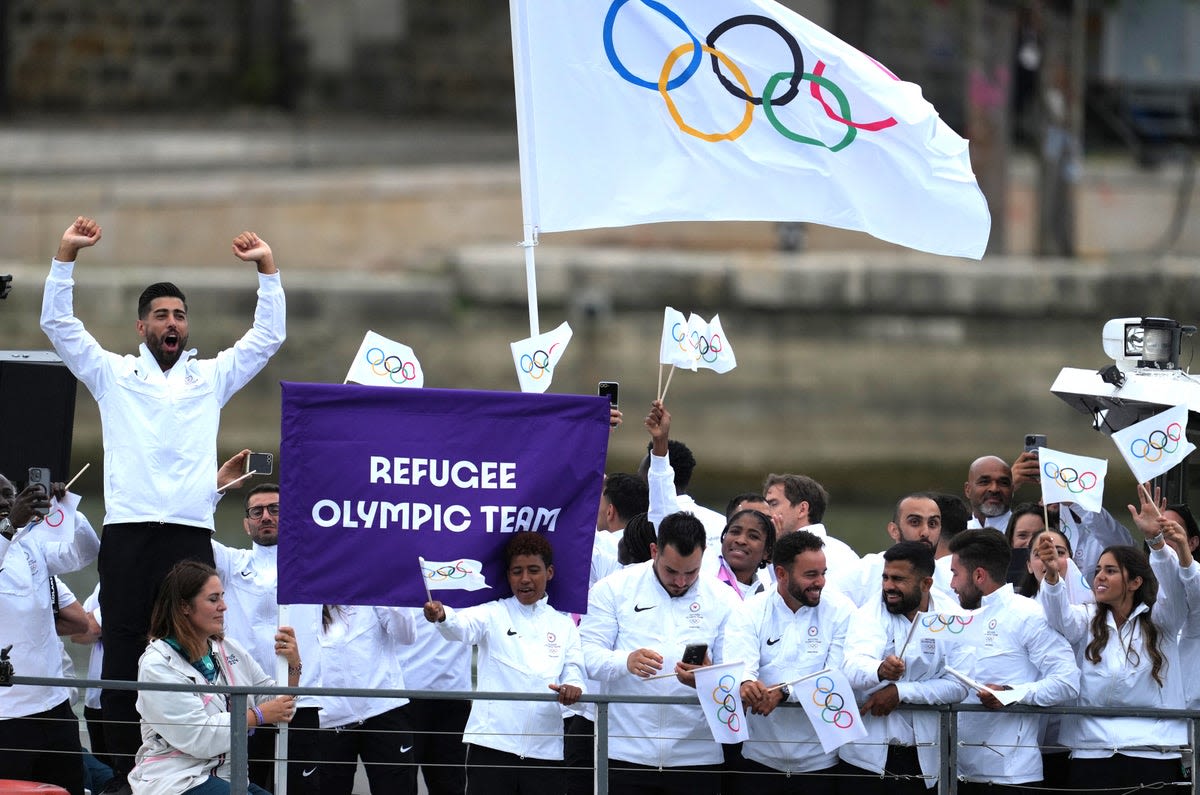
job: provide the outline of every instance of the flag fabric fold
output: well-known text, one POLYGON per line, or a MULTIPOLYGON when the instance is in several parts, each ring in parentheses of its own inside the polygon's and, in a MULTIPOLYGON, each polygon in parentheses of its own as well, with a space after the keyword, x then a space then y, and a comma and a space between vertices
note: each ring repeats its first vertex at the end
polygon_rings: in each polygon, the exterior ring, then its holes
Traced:
POLYGON ((521 391, 527 393, 544 393, 551 384, 554 371, 572 337, 572 330, 567 322, 550 331, 512 343, 510 345, 521 391))
POLYGON ((1074 503, 1087 510, 1098 512, 1103 509, 1102 503, 1107 464, 1107 460, 1072 454, 1043 447, 1038 449, 1042 497, 1044 504, 1059 503, 1074 503))
POLYGON ((688 320, 688 328, 689 340, 695 360, 694 370, 698 368, 709 369, 722 374, 736 368, 736 359, 731 344, 725 335, 718 316, 714 315, 710 322, 693 313, 688 320))
POLYGON ((716 742, 722 744, 736 744, 748 739, 747 725, 740 693, 740 683, 744 669, 744 661, 739 661, 695 669, 696 692, 705 718, 716 742))
POLYGON ((373 386, 404 387, 422 388, 424 382, 424 374, 420 363, 411 347, 391 340, 373 331, 368 330, 345 378, 345 382, 373 386))
POLYGON ((916 85, 901 80, 875 60, 773 0, 724 0, 707 4, 674 0, 581 0, 569 3, 511 0, 524 193, 533 216, 526 222, 546 232, 668 221, 744 220, 813 222, 865 232, 887 241, 936 254, 981 258, 990 233, 990 214, 971 169, 967 143, 942 121, 916 85))
POLYGON ((1196 448, 1187 438, 1188 407, 1181 404, 1114 433, 1110 436, 1139 483, 1145 483, 1163 474, 1185 460, 1196 448))

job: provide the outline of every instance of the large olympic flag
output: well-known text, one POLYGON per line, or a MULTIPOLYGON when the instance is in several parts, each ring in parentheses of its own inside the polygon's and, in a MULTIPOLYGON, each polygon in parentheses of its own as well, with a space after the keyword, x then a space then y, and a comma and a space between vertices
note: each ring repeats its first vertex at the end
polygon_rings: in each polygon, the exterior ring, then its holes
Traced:
POLYGON ((876 61, 772 0, 577 0, 511 0, 526 224, 547 232, 680 220, 810 221, 864 232, 908 247, 945 255, 981 258, 989 235, 991 217, 971 170, 967 142, 945 125, 916 85, 901 80, 876 61))
POLYGON ((279 557, 279 603, 420 606, 426 601, 425 578, 438 588, 438 598, 452 606, 467 606, 509 595, 501 552, 515 530, 544 532, 553 544, 555 575, 549 586, 550 603, 558 610, 586 613, 588 575, 609 435, 609 401, 603 397, 291 383, 282 384, 281 493, 281 533, 279 557), (464 584, 478 589, 455 588, 453 580, 465 571, 464 584), (424 573, 420 557, 430 563, 453 562, 461 565, 433 565, 424 573), (480 573, 488 588, 478 586, 480 573))
POLYGON ((1179 405, 1113 433, 1111 437, 1139 483, 1146 483, 1173 468, 1186 459, 1196 448, 1187 438, 1188 409, 1186 405, 1179 405))

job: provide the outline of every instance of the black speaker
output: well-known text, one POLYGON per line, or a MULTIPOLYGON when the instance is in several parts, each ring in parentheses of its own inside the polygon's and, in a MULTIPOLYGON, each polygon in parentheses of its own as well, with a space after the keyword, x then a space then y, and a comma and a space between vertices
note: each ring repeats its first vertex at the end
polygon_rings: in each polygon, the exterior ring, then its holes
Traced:
POLYGON ((69 472, 77 385, 76 379, 59 357, 53 351, 0 351, 0 471, 19 488, 25 484, 30 466, 50 467, 52 481, 65 481, 74 474, 69 472))

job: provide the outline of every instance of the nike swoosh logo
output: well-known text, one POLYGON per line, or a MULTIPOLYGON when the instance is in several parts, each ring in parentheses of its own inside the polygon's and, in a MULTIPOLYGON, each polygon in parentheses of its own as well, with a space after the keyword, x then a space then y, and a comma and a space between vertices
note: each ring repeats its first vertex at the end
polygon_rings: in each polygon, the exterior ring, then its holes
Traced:
POLYGON ((644 607, 635 604, 634 608, 635 612, 641 612, 646 610, 653 609, 657 605, 652 605, 644 607))
POLYGON ((772 639, 768 638, 766 642, 768 646, 773 645, 777 643, 781 640, 782 636, 772 639))
POLYGON ((519 634, 510 628, 507 631, 507 635, 510 636, 515 636, 519 634))
POLYGON ((403 754, 408 752, 412 750, 413 746, 411 745, 406 747, 401 745, 400 749, 400 753, 403 754))
POLYGON ((308 777, 312 775, 318 770, 315 766, 314 768, 306 770, 302 770, 302 777, 308 777))

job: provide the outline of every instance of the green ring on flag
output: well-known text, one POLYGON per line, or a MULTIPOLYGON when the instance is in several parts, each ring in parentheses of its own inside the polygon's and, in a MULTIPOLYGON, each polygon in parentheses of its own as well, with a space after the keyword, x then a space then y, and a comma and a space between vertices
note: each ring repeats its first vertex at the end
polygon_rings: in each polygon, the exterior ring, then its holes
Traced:
MULTIPOLYGON (((780 122, 773 109, 771 97, 779 82, 786 79, 790 80, 794 73, 782 72, 771 76, 764 89, 762 107, 772 126, 783 136, 800 143, 827 148, 832 152, 838 152, 854 141, 857 135, 857 128, 847 127, 845 136, 832 147, 820 140, 801 135, 789 129, 780 122)), ((852 118, 848 100, 844 92, 833 82, 822 76, 811 73, 804 73, 801 79, 810 81, 830 91, 837 101, 842 117, 848 120, 852 118)))

